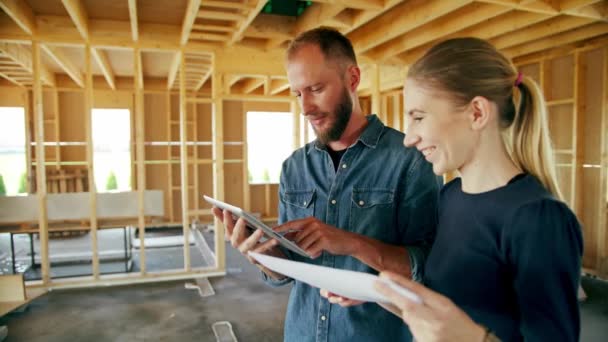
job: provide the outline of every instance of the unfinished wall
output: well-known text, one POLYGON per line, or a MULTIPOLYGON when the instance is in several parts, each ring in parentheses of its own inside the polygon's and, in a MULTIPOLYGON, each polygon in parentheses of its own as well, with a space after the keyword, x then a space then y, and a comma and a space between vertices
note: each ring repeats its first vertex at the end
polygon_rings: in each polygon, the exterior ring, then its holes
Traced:
POLYGON ((583 261, 583 267, 592 272, 608 276, 608 254, 606 236, 607 183, 606 143, 608 132, 606 125, 608 111, 606 103, 608 58, 606 48, 597 48, 589 51, 576 51, 566 55, 552 56, 518 67, 524 74, 533 78, 540 84, 545 94, 548 108, 550 132, 554 147, 560 188, 566 201, 575 212, 582 224, 585 243, 583 261))

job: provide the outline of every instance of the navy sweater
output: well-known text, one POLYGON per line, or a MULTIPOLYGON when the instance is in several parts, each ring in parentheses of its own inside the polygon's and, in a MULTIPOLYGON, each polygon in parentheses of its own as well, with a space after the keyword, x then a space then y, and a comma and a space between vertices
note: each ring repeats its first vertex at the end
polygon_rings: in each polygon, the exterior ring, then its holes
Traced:
POLYGON ((425 270, 425 281, 427 286, 449 298, 477 322, 491 329, 502 341, 578 341, 580 331, 580 322, 577 293, 581 269, 581 258, 583 246, 580 226, 575 216, 565 204, 557 200, 531 175, 519 175, 503 187, 479 194, 468 194, 463 192, 459 178, 447 184, 441 191, 437 237, 430 253, 425 270))

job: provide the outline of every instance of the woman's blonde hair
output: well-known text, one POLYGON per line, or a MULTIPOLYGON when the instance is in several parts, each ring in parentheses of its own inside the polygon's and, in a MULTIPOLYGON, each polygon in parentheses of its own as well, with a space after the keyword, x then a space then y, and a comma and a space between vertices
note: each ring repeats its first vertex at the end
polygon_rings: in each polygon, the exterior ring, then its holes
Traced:
POLYGON ((549 133, 545 100, 537 84, 530 77, 523 77, 509 60, 487 41, 476 38, 457 38, 444 41, 434 46, 420 59, 410 67, 407 77, 420 82, 426 86, 447 92, 457 105, 467 105, 476 96, 482 96, 498 105, 500 116, 500 126, 503 130, 503 140, 511 159, 521 169, 534 176, 557 198, 563 200, 557 181, 554 158, 549 133))

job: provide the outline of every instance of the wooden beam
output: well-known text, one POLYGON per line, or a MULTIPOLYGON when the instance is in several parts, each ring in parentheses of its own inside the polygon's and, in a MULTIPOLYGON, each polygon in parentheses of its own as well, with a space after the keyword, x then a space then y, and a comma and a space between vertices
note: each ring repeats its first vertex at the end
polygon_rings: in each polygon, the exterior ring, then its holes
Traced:
POLYGON ((19 81, 14 79, 10 76, 2 72, 0 72, 0 77, 2 77, 9 81, 10 82, 20 87, 25 87, 25 85, 20 83, 19 81))
POLYGON ((81 87, 84 87, 84 82, 82 74, 78 69, 63 53, 60 48, 48 45, 41 45, 42 49, 68 74, 73 81, 81 87))
MULTIPOLYGON (((597 249, 598 247, 597 262, 600 273, 603 277, 608 277, 608 207, 600 204, 598 212, 598 226, 599 228, 597 249)), ((600 189, 597 200, 601 204, 608 202, 608 198, 605 197, 608 192, 608 138, 605 134, 601 134, 600 140, 601 166, 599 180, 600 178, 600 189)), ((608 132, 608 46, 603 48, 603 68, 602 72, 603 82, 603 93, 600 123, 601 125, 601 132, 608 132)))
POLYGON ((64 6, 76 27, 85 41, 88 41, 89 37, 89 27, 88 16, 83 4, 80 0, 61 0, 64 6))
POLYGON ((12 19, 16 22, 19 27, 29 35, 33 35, 36 30, 36 25, 35 16, 32 8, 28 5, 26 1, 20 0, 0 0, 0 8, 12 19))
MULTIPOLYGON (((0 43, 0 52, 20 66, 27 71, 33 74, 33 61, 32 53, 25 48, 21 45, 9 43, 0 43)), ((55 86, 56 83, 55 79, 55 75, 45 66, 41 64, 39 73, 44 83, 51 86, 55 86)))
POLYGON ((521 56, 548 49, 552 47, 575 42, 606 34, 608 31, 608 23, 595 23, 563 33, 516 46, 503 51, 507 56, 514 57, 521 56))
POLYGON ((137 41, 139 38, 138 20, 137 9, 137 0, 128 0, 129 14, 131 27, 132 37, 133 41, 137 41))
POLYGON ((588 6, 602 1, 600 0, 561 0, 559 3, 559 7, 560 11, 566 11, 588 6))
POLYGON ((277 80, 273 79, 271 83, 269 94, 270 92, 270 95, 275 95, 287 89, 289 89, 290 85, 289 85, 288 81, 281 80, 277 80))
POLYGON ((187 44, 189 39, 190 34, 199 10, 201 2, 201 0, 189 0, 185 15, 182 23, 181 32, 180 44, 183 46, 187 44))
POLYGON ((343 34, 347 34, 355 30, 371 21, 380 15, 390 10, 404 1, 405 0, 385 0, 382 9, 376 10, 364 10, 358 15, 353 18, 352 26, 344 30, 340 30, 343 34))
POLYGON ((144 80, 143 71, 143 60, 142 53, 140 49, 135 49, 134 51, 135 57, 139 62, 135 64, 136 74, 135 74, 137 81, 138 85, 142 90, 144 86, 144 83, 143 78, 144 80))
POLYGON ((460 31, 498 16, 511 10, 499 5, 479 3, 472 4, 458 9, 452 13, 406 33, 392 40, 369 51, 367 55, 374 60, 380 60, 384 61, 398 54, 456 32, 460 31), (467 17, 467 21, 462 19, 467 17))
POLYGON ((390 11, 383 14, 364 26, 352 32, 348 36, 353 43, 356 53, 363 53, 381 44, 453 11, 470 3, 472 0, 454 0, 450 1, 432 0, 412 0, 396 6, 390 11), (377 29, 381 25, 382 29, 377 29))
MULTIPOLYGON (((381 85, 380 78, 380 68, 378 64, 372 64, 370 72, 371 78, 370 82, 371 98, 371 108, 372 114, 379 115, 380 119, 384 119, 384 115, 387 113, 381 113, 381 100, 380 83, 381 85)), ((386 123, 386 119, 382 121, 386 123)))
POLYGON ((116 90, 114 73, 109 62, 106 54, 103 50, 95 48, 91 48, 92 55, 95 59, 101 70, 107 82, 111 89, 116 90))
POLYGON ((246 3, 236 2, 229 2, 213 0, 205 0, 202 5, 206 7, 225 8, 229 9, 246 10, 250 10, 253 8, 250 4, 246 3))
POLYGON ((514 9, 537 13, 546 14, 553 16, 559 14, 559 10, 558 6, 551 1, 541 0, 542 1, 526 0, 523 1, 519 0, 479 0, 479 1, 501 5, 514 9))
POLYGON ((169 69, 168 80, 167 89, 171 89, 172 88, 177 75, 177 73, 179 69, 181 58, 181 52, 180 52, 175 53, 175 54, 169 69))
POLYGON ((567 31, 590 24, 592 20, 585 18, 566 16, 558 16, 515 32, 506 34, 495 38, 489 41, 498 49, 504 49, 538 39, 567 31))
POLYGON ((258 0, 254 8, 250 10, 245 19, 239 22, 237 30, 233 33, 228 43, 231 45, 238 41, 242 40, 243 33, 250 25, 254 19, 255 19, 266 4, 268 0, 258 0))
POLYGON ((263 78, 252 78, 245 80, 245 81, 241 87, 242 92, 246 94, 250 93, 264 84, 265 79, 263 78))
POLYGON ((194 90, 195 92, 199 90, 205 83, 208 80, 211 75, 212 71, 213 70, 209 69, 197 84, 194 88, 194 90))
POLYGON ((336 16, 346 8, 340 4, 324 4, 314 3, 308 7, 300 17, 296 21, 294 29, 294 37, 301 33, 324 24, 328 20, 336 16))
MULTIPOLYGON (((213 101, 212 106, 212 157, 214 161, 213 166, 213 194, 216 199, 224 200, 225 196, 224 167, 224 147, 223 98, 222 93, 224 88, 223 83, 223 75, 217 73, 218 68, 216 67, 217 57, 215 55, 213 60, 212 89, 212 97, 213 101)), ((225 270, 225 235, 224 226, 218 220, 214 218, 215 234, 215 243, 216 266, 219 270, 225 270)))
POLYGON ((247 19, 244 15, 239 14, 230 12, 215 11, 203 10, 199 10, 197 16, 198 18, 218 20, 223 20, 234 21, 238 22, 247 19))

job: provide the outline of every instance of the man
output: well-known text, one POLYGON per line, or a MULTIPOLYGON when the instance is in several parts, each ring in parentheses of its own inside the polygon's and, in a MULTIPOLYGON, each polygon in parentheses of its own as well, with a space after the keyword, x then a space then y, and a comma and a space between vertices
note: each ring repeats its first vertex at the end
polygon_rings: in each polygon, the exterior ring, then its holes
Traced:
MULTIPOLYGON (((278 231, 296 230, 290 237, 314 259, 307 259, 277 246, 275 239, 260 243, 261 230, 249 235, 242 220, 234 224, 229 213, 225 212, 223 216, 232 245, 245 255, 250 250, 324 266, 371 273, 389 270, 421 280, 423 265, 435 232, 438 184, 430 166, 418 151, 403 147, 403 134, 382 124, 375 115, 365 116, 362 112, 357 95, 360 73, 351 43, 337 31, 319 28, 301 34, 290 45, 287 51, 286 70, 292 93, 298 98, 304 115, 309 120, 318 138, 295 152, 283 163, 280 186, 279 223, 278 231)), ((406 326, 400 319, 374 303, 346 307, 332 304, 320 295, 319 290, 266 269, 261 267, 267 284, 279 286, 294 282, 286 315, 284 337, 286 341, 405 341, 411 338, 406 326)), ((214 209, 215 216, 222 217, 221 211, 214 209)))

